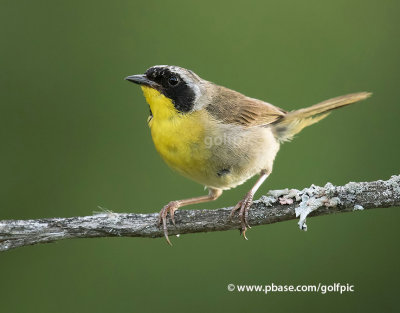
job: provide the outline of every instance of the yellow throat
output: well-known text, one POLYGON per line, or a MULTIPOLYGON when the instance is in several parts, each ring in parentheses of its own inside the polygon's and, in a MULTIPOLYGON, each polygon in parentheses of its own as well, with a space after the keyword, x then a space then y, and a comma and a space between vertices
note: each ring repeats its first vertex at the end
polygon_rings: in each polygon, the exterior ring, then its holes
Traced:
POLYGON ((210 152, 206 148, 204 138, 205 124, 207 119, 204 112, 198 111, 183 114, 178 112, 175 108, 172 100, 168 98, 156 90, 146 86, 141 86, 146 100, 150 107, 153 117, 149 120, 149 124, 153 141, 158 152, 169 166, 190 178, 201 182, 204 175, 204 169, 210 152))

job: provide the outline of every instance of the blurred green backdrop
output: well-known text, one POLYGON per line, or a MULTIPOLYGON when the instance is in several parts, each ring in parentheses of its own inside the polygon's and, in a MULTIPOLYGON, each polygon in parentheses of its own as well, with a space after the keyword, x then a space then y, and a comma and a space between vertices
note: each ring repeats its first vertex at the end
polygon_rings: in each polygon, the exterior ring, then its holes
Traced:
MULTIPOLYGON (((346 93, 366 90, 374 92, 372 99, 335 112, 326 120, 305 130, 291 143, 285 144, 278 155, 273 174, 258 194, 284 187, 300 188, 329 181, 335 184, 388 178, 399 173, 399 123, 400 109, 398 95, 400 58, 399 25, 400 2, 395 0, 225 1, 12 1, 0 0, 0 128, 1 144, 0 219, 22 219, 62 216, 91 215, 99 206, 119 212, 157 212, 167 201, 203 194, 203 188, 168 169, 154 149, 146 123, 148 110, 139 88, 123 80, 126 75, 141 73, 153 64, 172 64, 190 68, 204 78, 291 110, 346 93)), ((0 255, 0 300, 2 312, 151 312, 258 311, 280 312, 307 309, 311 311, 392 311, 396 305, 399 278, 398 209, 392 208, 309 219, 309 232, 300 232, 295 221, 254 228, 248 232, 249 241, 242 240, 237 231, 190 235, 172 238, 175 247, 168 247, 163 239, 83 239, 17 249, 0 255), (357 291, 351 294, 272 294, 227 292, 227 284, 272 284, 352 283, 357 291)), ((234 205, 252 185, 253 180, 227 193, 216 202, 190 208, 212 208, 234 205)))

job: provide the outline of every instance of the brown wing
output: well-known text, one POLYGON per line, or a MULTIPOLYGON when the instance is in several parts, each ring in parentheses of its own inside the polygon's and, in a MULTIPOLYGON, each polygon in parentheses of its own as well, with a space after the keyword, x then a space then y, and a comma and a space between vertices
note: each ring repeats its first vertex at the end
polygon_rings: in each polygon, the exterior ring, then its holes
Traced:
POLYGON ((286 111, 263 101, 247 97, 235 91, 224 87, 216 86, 217 88, 212 100, 210 104, 206 108, 210 114, 214 116, 216 119, 225 123, 242 125, 247 127, 268 125, 285 116, 286 111))

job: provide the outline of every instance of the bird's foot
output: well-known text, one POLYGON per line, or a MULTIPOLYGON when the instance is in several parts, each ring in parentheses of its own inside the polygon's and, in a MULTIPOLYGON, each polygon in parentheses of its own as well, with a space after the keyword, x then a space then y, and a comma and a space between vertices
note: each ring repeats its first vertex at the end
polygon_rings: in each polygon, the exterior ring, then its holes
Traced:
POLYGON ((248 223, 248 213, 251 206, 253 202, 253 193, 249 192, 248 192, 244 198, 236 204, 236 205, 232 210, 230 214, 230 220, 238 209, 239 211, 239 216, 241 223, 241 227, 240 232, 247 241, 246 232, 246 230, 251 228, 249 224, 248 223))
POLYGON ((170 215, 170 219, 174 226, 175 226, 174 213, 179 207, 179 202, 177 201, 172 201, 163 207, 159 214, 158 225, 159 226, 163 225, 163 227, 164 235, 168 244, 172 246, 172 244, 169 239, 168 235, 167 224, 167 218, 168 212, 170 215))

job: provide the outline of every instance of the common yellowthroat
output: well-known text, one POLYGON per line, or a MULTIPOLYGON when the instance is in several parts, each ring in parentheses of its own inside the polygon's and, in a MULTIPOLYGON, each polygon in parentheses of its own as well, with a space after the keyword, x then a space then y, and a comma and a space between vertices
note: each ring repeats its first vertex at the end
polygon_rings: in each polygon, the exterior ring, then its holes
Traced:
POLYGON ((167 216, 169 212, 171 221, 175 225, 174 212, 182 206, 216 200, 224 190, 236 187, 255 175, 259 175, 258 180, 241 201, 232 209, 231 218, 238 209, 241 222, 241 232, 246 240, 247 218, 248 212, 253 200, 253 196, 272 171, 274 159, 282 142, 290 140, 305 127, 314 124, 327 116, 331 110, 368 98, 372 93, 363 92, 346 95, 327 100, 309 107, 289 112, 263 101, 248 97, 238 92, 215 84, 201 78, 190 70, 175 66, 159 65, 149 68, 144 74, 128 76, 126 80, 139 84, 150 107, 148 122, 154 144, 158 152, 169 166, 185 176, 207 187, 209 191, 208 195, 170 202, 161 210, 158 224, 162 223, 166 240, 170 244, 167 229, 167 216))

